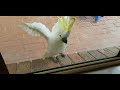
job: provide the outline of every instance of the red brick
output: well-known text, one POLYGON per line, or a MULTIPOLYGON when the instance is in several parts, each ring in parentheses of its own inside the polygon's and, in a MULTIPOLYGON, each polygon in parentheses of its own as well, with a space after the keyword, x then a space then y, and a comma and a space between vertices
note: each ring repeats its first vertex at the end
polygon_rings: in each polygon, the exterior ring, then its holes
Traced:
POLYGON ((117 27, 120 27, 120 23, 115 23, 116 28, 117 27))
POLYGON ((90 50, 92 51, 88 51, 91 55, 97 59, 103 59, 108 57, 106 56, 105 55, 101 53, 96 50, 90 50))
POLYGON ((72 54, 69 54, 68 56, 73 62, 78 63, 86 61, 84 60, 76 53, 72 54))
POLYGON ((108 21, 107 16, 102 17, 100 20, 102 21, 106 21, 107 19, 108 21))
POLYGON ((43 61, 45 60, 39 59, 37 60, 33 60, 31 66, 31 68, 32 72, 41 71, 42 70, 46 70, 48 68, 45 62, 43 61))
POLYGON ((9 74, 16 74, 17 67, 17 63, 13 63, 11 64, 7 64, 7 68, 9 72, 9 74))
POLYGON ((17 46, 13 47, 7 47, 2 51, 3 53, 4 58, 8 60, 19 60, 22 59, 20 60, 24 59, 23 52, 24 54, 24 50, 22 46, 17 46))
POLYGON ((38 36, 36 37, 32 37, 31 39, 31 43, 43 43, 45 38, 42 36, 38 36))
POLYGON ((44 55, 45 51, 45 49, 33 49, 29 50, 26 50, 24 53, 25 56, 29 56, 29 58, 35 57, 39 57, 43 55, 44 55))
POLYGON ((44 61, 46 64, 48 68, 46 69, 57 68, 55 67, 60 67, 60 64, 59 63, 55 63, 53 59, 54 58, 46 58, 44 61))
MULTIPOLYGON (((68 38, 68 44, 71 44, 79 42, 79 38, 72 38, 74 39, 68 38)), ((76 37, 76 36, 75 35, 75 37, 76 37)))
POLYGON ((73 60, 72 62, 71 60, 66 54, 65 57, 59 56, 58 57, 59 62, 61 66, 64 66, 73 64, 73 60))
POLYGON ((111 24, 116 22, 116 20, 107 20, 106 19, 105 24, 107 24, 111 23, 111 24))
POLYGON ((22 42, 19 40, 11 40, 13 41, 8 41, 0 43, 1 45, 1 46, 6 47, 10 46, 9 47, 15 46, 22 45, 22 42))
POLYGON ((68 45, 65 52, 68 53, 75 53, 78 48, 78 46, 75 42, 74 44, 68 44, 68 45))
POLYGON ((24 45, 24 49, 27 50, 37 50, 44 49, 45 48, 44 43, 33 43, 35 44, 30 44, 24 45))
POLYGON ((87 27, 91 26, 91 23, 89 22, 84 22, 80 23, 80 26, 83 27, 87 27))
POLYGON ((24 38, 24 34, 23 33, 22 43, 26 45, 27 44, 31 44, 32 43, 31 38, 24 38))
POLYGON ((15 73, 20 74, 30 73, 31 71, 31 62, 29 61, 25 61, 27 62, 20 62, 17 66, 17 72, 15 73))
POLYGON ((117 16, 108 16, 106 17, 108 20, 113 19, 117 19, 117 16))
POLYGON ((46 49, 48 46, 48 44, 46 40, 44 40, 44 45, 46 49))
POLYGON ((94 60, 96 59, 86 51, 82 51, 78 53, 85 61, 89 61, 94 60))
POLYGON ((102 53, 108 57, 113 57, 114 55, 107 51, 103 49, 99 49, 98 51, 102 53))

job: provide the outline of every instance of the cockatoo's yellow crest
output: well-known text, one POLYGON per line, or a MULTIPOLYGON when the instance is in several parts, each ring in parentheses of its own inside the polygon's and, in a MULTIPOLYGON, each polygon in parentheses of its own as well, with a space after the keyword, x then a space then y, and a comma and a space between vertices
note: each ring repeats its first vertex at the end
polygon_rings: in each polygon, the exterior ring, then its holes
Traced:
POLYGON ((71 18, 71 20, 69 16, 60 16, 62 17, 57 17, 59 18, 58 21, 59 24, 63 31, 64 30, 66 32, 70 31, 72 27, 75 22, 75 18, 71 18))

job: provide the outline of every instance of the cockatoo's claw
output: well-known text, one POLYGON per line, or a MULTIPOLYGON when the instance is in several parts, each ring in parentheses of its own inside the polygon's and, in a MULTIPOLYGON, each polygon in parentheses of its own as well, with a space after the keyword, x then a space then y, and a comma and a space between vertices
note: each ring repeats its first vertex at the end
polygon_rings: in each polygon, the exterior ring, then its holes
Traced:
POLYGON ((40 59, 44 60, 47 58, 43 57, 40 59))
POLYGON ((54 62, 57 63, 59 62, 58 56, 54 56, 52 57, 54 62))
POLYGON ((65 58, 65 54, 61 53, 61 55, 64 59, 65 58))
POLYGON ((63 56, 61 57, 65 58, 65 54, 61 53, 58 54, 54 56, 53 57, 53 61, 56 63, 60 62, 59 61, 59 56, 63 56))

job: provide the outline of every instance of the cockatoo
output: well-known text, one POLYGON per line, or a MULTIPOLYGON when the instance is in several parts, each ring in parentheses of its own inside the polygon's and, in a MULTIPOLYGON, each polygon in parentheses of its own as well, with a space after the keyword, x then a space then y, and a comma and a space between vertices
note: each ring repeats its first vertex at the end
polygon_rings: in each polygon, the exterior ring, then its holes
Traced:
POLYGON ((42 35, 45 39, 46 38, 48 44, 48 48, 47 51, 43 57, 43 59, 50 57, 55 57, 61 54, 63 56, 65 55, 63 54, 67 46, 67 40, 70 34, 72 27, 73 26, 75 22, 75 18, 71 18, 68 16, 60 16, 62 17, 58 17, 58 19, 57 24, 56 22, 52 29, 52 31, 51 31, 43 24, 39 22, 28 23, 24 23, 22 26, 23 30, 24 30, 30 34, 34 36, 38 36, 42 35))

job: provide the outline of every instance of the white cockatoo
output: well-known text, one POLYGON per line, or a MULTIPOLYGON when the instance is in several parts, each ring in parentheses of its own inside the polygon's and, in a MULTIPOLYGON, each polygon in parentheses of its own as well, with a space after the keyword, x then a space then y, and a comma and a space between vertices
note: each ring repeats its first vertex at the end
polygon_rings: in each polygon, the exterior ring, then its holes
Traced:
POLYGON ((60 54, 63 56, 65 55, 63 54, 67 46, 67 38, 69 37, 71 30, 72 27, 75 22, 75 18, 71 18, 68 16, 60 16, 62 17, 58 17, 58 19, 57 24, 56 22, 52 29, 52 31, 51 31, 43 24, 39 22, 38 24, 38 22, 28 23, 24 23, 22 26, 23 30, 24 30, 30 34, 34 36, 39 36, 41 35, 45 37, 47 41, 48 45, 48 47, 47 51, 44 56, 43 58, 46 59, 44 58, 51 57, 55 57, 60 54))

